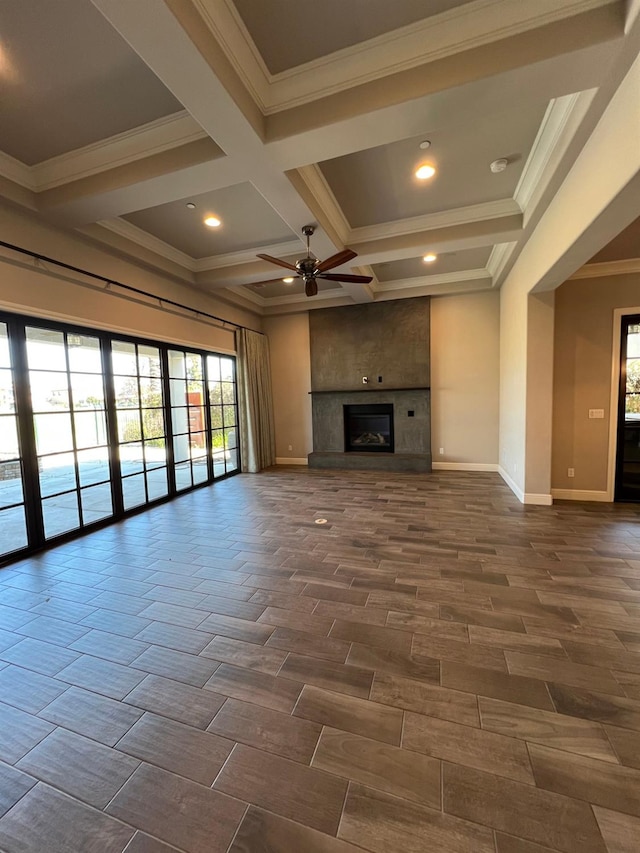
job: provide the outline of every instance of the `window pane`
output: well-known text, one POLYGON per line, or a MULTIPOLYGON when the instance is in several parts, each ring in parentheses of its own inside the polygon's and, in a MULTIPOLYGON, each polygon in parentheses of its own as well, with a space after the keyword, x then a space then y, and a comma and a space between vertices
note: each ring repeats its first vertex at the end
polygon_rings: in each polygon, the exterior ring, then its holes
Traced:
POLYGON ((138 345, 138 369, 141 376, 146 376, 159 377, 161 374, 160 359, 160 353, 158 348, 145 345, 138 345))
POLYGON ((45 533, 47 539, 78 528, 80 526, 76 491, 67 494, 54 497, 43 500, 42 504, 45 533))
POLYGON ((36 435, 37 454, 42 454, 73 449, 73 444, 71 426, 71 416, 67 413, 61 414, 42 414, 33 416, 36 435))
POLYGON ((222 386, 222 399, 223 403, 231 405, 235 405, 235 386, 231 383, 223 382, 221 388, 222 386))
POLYGON ((222 430, 212 430, 212 449, 214 457, 224 458, 224 435, 222 430))
POLYGON ((628 394, 625 399, 625 409, 626 419, 635 421, 640 420, 640 394, 628 394))
POLYGON ((237 470, 238 466, 237 449, 231 449, 227 451, 226 469, 228 473, 237 470))
POLYGON ((165 438, 145 442, 144 447, 144 453, 145 465, 147 469, 155 468, 166 465, 167 460, 166 453, 165 438))
POLYGON ((175 466, 176 490, 182 490, 191 487, 192 483, 191 472, 191 464, 187 462, 175 466))
POLYGON ((215 383, 217 384, 210 385, 209 391, 210 395, 210 401, 212 405, 221 405, 222 401, 222 387, 220 383, 215 383))
POLYGON ((6 368, 0 368, 0 413, 8 413, 15 412, 15 401, 11 370, 6 368))
POLYGON ((100 348, 100 344, 98 338, 68 333, 67 338, 69 364, 70 370, 87 373, 102 374, 102 361, 100 348))
POLYGON ((15 507, 13 508, 0 510, 0 528, 2 531, 2 537, 0 537, 0 553, 7 554, 28 546, 24 507, 15 507))
POLYGON ((221 375, 221 379, 224 381, 233 381, 235 376, 235 364, 233 359, 221 357, 220 361, 221 375))
POLYGON ((41 495, 46 496, 76 489, 74 453, 64 453, 51 456, 46 456, 38 458, 38 464, 41 495))
POLYGON ((55 371, 66 371, 67 367, 65 354, 64 339, 63 333, 48 329, 31 328, 26 329, 28 365, 30 369, 39 369, 55 371))
POLYGON ((633 358, 640 357, 640 324, 633 324, 628 327, 627 338, 627 358, 633 358))
POLYGON ((206 457, 206 434, 202 432, 193 434, 190 436, 191 458, 194 459, 198 459, 206 457))
POLYGON ((11 366, 8 339, 8 329, 6 323, 0 323, 0 367, 4 367, 7 368, 11 366))
POLYGON ((170 386, 171 406, 181 406, 187 404, 187 382, 183 379, 170 379, 170 386))
POLYGON ((188 435, 181 436, 174 436, 173 442, 174 454, 174 461, 177 463, 187 461, 190 457, 190 451, 188 435))
POLYGON ((158 468, 147 473, 147 485, 149 497, 149 500, 154 500, 167 495, 168 491, 167 468, 158 468))
MULTIPOLYGON (((0 462, 0 508, 23 502, 22 474, 21 464, 18 460, 10 462, 0 462)), ((4 530, 0 538, 1 540, 4 536, 4 530)), ((0 524, 3 519, 0 515, 0 524)))
POLYGON ((175 435, 180 434, 187 433, 189 429, 188 411, 186 407, 175 407, 171 409, 172 429, 175 435))
POLYGON ((124 409, 117 411, 117 425, 118 439, 120 443, 140 440, 142 437, 142 433, 139 410, 124 409))
POLYGON ((187 376, 191 382, 202 379, 203 373, 202 358, 199 354, 187 353, 186 355, 187 371, 187 376))
POLYGON ((169 370, 169 376, 172 378, 186 378, 186 372, 184 354, 178 351, 169 350, 168 354, 169 370))
POLYGON ((89 524, 111 516, 113 513, 111 490, 110 484, 104 484, 90 487, 81 490, 81 499, 83 519, 83 524, 89 524))
POLYGON ((132 474, 144 471, 142 443, 138 442, 120 445, 119 452, 121 471, 123 477, 132 474))
POLYGON ((626 393, 640 393, 640 358, 634 358, 632 359, 628 359, 626 365, 626 393))
POLYGON ((220 428, 223 424, 222 407, 220 406, 211 406, 210 409, 211 423, 212 429, 220 428))
POLYGON ((236 422, 236 411, 235 407, 225 406, 224 409, 224 426, 226 427, 235 426, 236 422))
POLYGON ((195 460, 192 467, 194 484, 206 482, 208 478, 208 470, 206 462, 206 459, 195 460))
POLYGON ((80 482, 81 486, 86 486, 106 481, 110 478, 109 460, 108 449, 104 447, 90 450, 82 450, 77 453, 77 457, 80 482))
POLYGON ((146 503, 146 497, 144 475, 137 475, 132 477, 128 477, 122 480, 124 508, 127 509, 146 503))
POLYGON ((20 456, 17 431, 17 420, 15 415, 0 415, 0 460, 5 461, 12 459, 16 459, 20 456))
POLYGON ((75 412, 74 419, 76 434, 76 447, 80 448, 93 447, 106 444, 107 440, 106 419, 104 411, 96 410, 88 412, 75 412))
POLYGON ((105 409, 105 399, 102 375, 72 373, 71 377, 72 397, 74 409, 105 409))
POLYGON ((203 406, 190 406, 188 415, 189 421, 189 430, 193 433, 202 431, 205 427, 205 412, 203 406))
POLYGON ((162 384, 160 378, 140 377, 140 389, 141 405, 144 407, 154 407, 163 405, 162 384))
POLYGON ((237 447, 237 436, 235 427, 225 430, 225 448, 229 449, 237 447))
POLYGON ((119 408, 137 408, 139 405, 139 395, 137 379, 132 377, 115 376, 114 380, 116 400, 116 406, 119 408))
POLYGON ((217 356, 209 355, 207 358, 207 369, 209 382, 212 383, 215 381, 219 381, 220 377, 220 358, 217 356))
POLYGON ((120 341, 112 341, 111 347, 112 349, 112 368, 114 374, 131 376, 137 374, 137 364, 136 353, 134 344, 120 341))
POLYGON ((145 439, 164 437, 164 414, 162 409, 142 409, 143 433, 145 439))
POLYGON ((69 411, 69 399, 67 374, 58 372, 45 372, 30 370, 29 379, 32 405, 34 412, 69 411))

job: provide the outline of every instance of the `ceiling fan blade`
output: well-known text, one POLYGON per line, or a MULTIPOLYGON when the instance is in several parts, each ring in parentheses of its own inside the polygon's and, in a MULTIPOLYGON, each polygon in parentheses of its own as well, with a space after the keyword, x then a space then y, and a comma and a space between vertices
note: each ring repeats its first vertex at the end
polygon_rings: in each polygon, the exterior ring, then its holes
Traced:
POLYGON ((350 249, 346 248, 340 252, 339 252, 316 265, 317 272, 323 272, 345 263, 354 258, 358 255, 350 249))
POLYGON ((322 279, 333 281, 349 283, 353 283, 368 284, 374 279, 369 276, 342 274, 319 274, 318 277, 322 279))
POLYGON ((293 271, 297 271, 295 265, 281 259, 276 258, 272 256, 265 254, 258 254, 257 257, 259 258, 293 271))
POLYGON ((305 284, 305 293, 307 297, 315 296, 318 292, 318 287, 317 282, 315 278, 308 278, 305 284))

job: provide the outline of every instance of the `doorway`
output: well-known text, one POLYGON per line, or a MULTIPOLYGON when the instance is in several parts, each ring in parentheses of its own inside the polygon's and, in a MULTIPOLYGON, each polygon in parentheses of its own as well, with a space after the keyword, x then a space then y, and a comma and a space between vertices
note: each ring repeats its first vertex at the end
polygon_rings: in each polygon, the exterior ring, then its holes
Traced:
POLYGON ((640 314, 623 316, 621 321, 620 350, 620 382, 617 427, 618 438, 617 445, 615 488, 615 501, 640 501, 640 314))

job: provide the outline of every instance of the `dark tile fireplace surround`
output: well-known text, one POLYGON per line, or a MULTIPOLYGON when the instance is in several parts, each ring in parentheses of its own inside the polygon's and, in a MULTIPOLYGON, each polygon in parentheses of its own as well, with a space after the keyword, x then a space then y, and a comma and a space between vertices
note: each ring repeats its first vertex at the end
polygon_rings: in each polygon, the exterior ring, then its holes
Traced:
POLYGON ((429 297, 318 310, 310 313, 313 444, 313 451, 308 458, 310 468, 340 468, 427 472, 431 470, 429 363, 429 297))

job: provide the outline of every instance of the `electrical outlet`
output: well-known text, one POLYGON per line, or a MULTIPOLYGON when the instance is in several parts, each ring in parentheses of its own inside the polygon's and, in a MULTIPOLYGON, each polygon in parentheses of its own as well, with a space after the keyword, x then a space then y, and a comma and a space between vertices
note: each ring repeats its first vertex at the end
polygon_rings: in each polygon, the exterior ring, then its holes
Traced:
POLYGON ((604 419, 604 409, 589 409, 588 414, 589 419, 604 419))
POLYGON ((439 455, 444 455, 444 449, 445 448, 441 447, 439 449, 439 455))
POLYGON ((290 451, 294 450, 293 449, 292 445, 288 445, 288 450, 290 451))
POLYGON ((575 469, 571 467, 569 468, 568 469, 568 473, 567 475, 570 479, 571 478, 575 477, 575 469))
POLYGON ((368 377, 364 376, 362 378, 362 384, 368 384, 369 380, 368 377))

